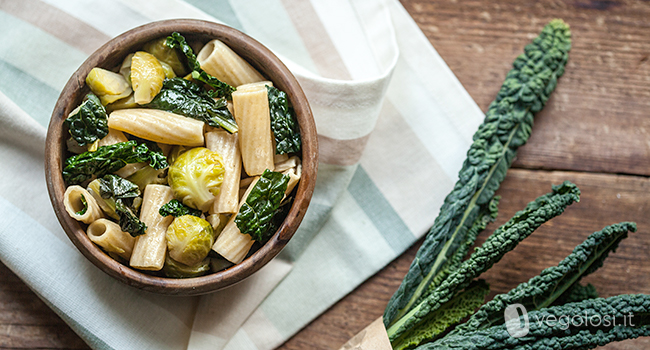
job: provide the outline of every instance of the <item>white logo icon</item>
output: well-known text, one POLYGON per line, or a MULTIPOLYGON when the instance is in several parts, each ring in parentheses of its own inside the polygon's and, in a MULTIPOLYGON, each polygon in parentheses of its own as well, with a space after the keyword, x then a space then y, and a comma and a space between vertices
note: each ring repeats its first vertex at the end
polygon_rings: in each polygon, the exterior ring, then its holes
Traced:
POLYGON ((526 308, 521 304, 512 304, 507 307, 504 312, 505 324, 508 332, 512 337, 517 338, 522 337, 528 334, 529 330, 529 320, 526 308))

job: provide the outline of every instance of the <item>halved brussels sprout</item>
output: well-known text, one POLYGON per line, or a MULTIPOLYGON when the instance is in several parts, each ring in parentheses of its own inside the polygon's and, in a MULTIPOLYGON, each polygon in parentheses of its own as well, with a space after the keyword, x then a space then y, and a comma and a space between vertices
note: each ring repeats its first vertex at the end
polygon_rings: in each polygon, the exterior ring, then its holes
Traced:
POLYGON ((217 153, 203 147, 198 147, 189 150, 177 156, 174 162, 170 167, 168 173, 168 182, 173 191, 175 197, 188 206, 200 210, 204 212, 208 210, 215 197, 219 193, 225 172, 221 156, 217 153))
POLYGON ((168 256, 167 256, 162 270, 166 277, 173 278, 188 278, 201 276, 209 272, 211 267, 210 263, 211 259, 207 258, 203 260, 198 264, 193 266, 189 266, 176 261, 168 256))
POLYGON ((90 71, 85 80, 91 91, 100 98, 102 105, 106 105, 113 102, 131 95, 132 90, 129 84, 122 75, 99 67, 95 67, 90 71))
POLYGON ((183 61, 177 50, 171 48, 165 44, 166 40, 166 37, 162 37, 162 38, 154 40, 145 44, 143 50, 151 54, 156 57, 159 61, 167 63, 173 70, 177 76, 182 76, 188 73, 188 71, 183 63, 183 61))
POLYGON ((201 218, 191 215, 183 215, 174 219, 168 228, 166 234, 167 244, 169 256, 176 261, 189 266, 194 266, 198 264, 206 258, 214 242, 214 234, 213 229, 209 222, 201 218))
POLYGON ((143 51, 138 51, 133 56, 131 60, 131 80, 134 92, 135 102, 141 105, 149 103, 160 91, 165 77, 165 73, 163 68, 159 61, 152 55, 143 51))

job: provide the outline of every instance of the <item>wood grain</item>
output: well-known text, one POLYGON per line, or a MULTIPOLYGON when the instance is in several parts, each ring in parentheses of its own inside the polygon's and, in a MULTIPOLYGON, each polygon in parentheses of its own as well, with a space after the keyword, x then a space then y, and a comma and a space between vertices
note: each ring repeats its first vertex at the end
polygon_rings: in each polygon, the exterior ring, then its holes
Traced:
MULTIPOLYGON (((404 6, 480 107, 485 111, 498 90, 513 60, 521 51, 523 46, 552 18, 562 18, 572 26, 573 45, 567 70, 546 108, 537 116, 531 140, 523 148, 498 193, 502 196, 499 219, 479 237, 479 243, 501 223, 535 197, 549 191, 551 183, 572 180, 583 190, 581 202, 573 205, 562 215, 543 226, 483 276, 491 285, 493 294, 506 291, 551 265, 556 264, 590 233, 608 224, 623 221, 636 221, 640 230, 626 239, 600 270, 585 279, 595 285, 603 296, 625 293, 650 293, 650 195, 650 61, 650 2, 625 0, 507 0, 496 2, 485 0, 442 1, 402 0, 404 6)), ((417 248, 416 244, 281 346, 281 350, 316 349, 335 349, 383 313, 385 305, 405 274, 417 248)), ((62 321, 4 266, 0 266, 0 348, 84 348, 83 344, 62 321)), ((650 339, 646 338, 611 344, 601 348, 613 350, 650 348, 650 339)))

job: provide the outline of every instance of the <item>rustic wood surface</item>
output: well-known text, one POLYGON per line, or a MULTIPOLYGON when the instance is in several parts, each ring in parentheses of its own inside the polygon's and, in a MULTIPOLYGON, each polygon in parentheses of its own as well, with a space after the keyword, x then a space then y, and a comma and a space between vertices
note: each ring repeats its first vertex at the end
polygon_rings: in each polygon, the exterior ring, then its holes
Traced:
MULTIPOLYGON (((531 140, 520 151, 518 158, 498 192, 502 196, 499 219, 479 237, 479 244, 500 224, 538 195, 548 192, 551 184, 567 180, 575 182, 583 191, 581 202, 573 205, 562 215, 543 226, 483 276, 492 286, 492 295, 506 291, 540 272, 543 268, 556 264, 590 233, 617 221, 636 221, 640 231, 631 235, 606 262, 605 266, 587 278, 605 297, 621 293, 650 293, 650 201, 650 1, 602 0, 508 0, 504 1, 474 0, 437 2, 424 0, 402 0, 402 3, 480 107, 485 111, 499 88, 512 61, 550 18, 562 18, 572 26, 573 46, 566 72, 544 111, 538 115, 531 140)), ((284 350, 311 349, 336 349, 381 314, 388 300, 401 281, 417 249, 418 243, 310 324, 280 348, 284 350)), ((83 349, 88 347, 30 289, 0 263, 0 349, 83 349)), ((650 349, 650 339, 644 338, 611 344, 602 349, 650 349)))

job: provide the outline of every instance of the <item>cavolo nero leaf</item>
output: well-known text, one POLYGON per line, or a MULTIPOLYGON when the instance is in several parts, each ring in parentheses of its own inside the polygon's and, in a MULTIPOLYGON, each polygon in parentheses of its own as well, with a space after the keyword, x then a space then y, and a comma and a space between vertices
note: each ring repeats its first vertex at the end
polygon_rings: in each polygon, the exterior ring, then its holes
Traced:
POLYGON ((200 210, 192 208, 183 204, 183 203, 173 198, 171 201, 163 205, 159 210, 159 214, 164 217, 171 215, 175 217, 186 215, 192 215, 197 217, 201 217, 202 213, 200 210))
POLYGON ((271 127, 276 143, 276 154, 295 153, 301 151, 301 140, 299 127, 294 110, 290 105, 288 98, 286 93, 274 87, 267 85, 271 123, 271 127))
POLYGON ((106 111, 100 100, 96 95, 90 93, 86 95, 85 100, 81 105, 71 112, 69 116, 64 120, 64 124, 68 127, 69 132, 73 139, 81 146, 85 146, 91 144, 104 137, 108 134, 107 115, 106 111))
POLYGON ((220 127, 231 133, 238 132, 238 127, 234 118, 227 107, 227 102, 225 98, 214 99, 200 86, 188 80, 180 78, 171 78, 164 81, 161 90, 146 107, 163 110, 171 112, 202 121, 213 127, 220 127))
POLYGON ((99 193, 102 198, 124 199, 132 201, 134 198, 139 197, 141 193, 139 187, 135 184, 117 175, 107 174, 100 179, 100 193, 99 193))
POLYGON ((147 228, 146 224, 139 220, 132 210, 132 209, 125 205, 121 199, 117 199, 115 202, 115 211, 119 218, 119 224, 122 231, 127 232, 133 237, 135 237, 144 234, 147 228))
POLYGON ((527 335, 520 337, 512 337, 508 332, 506 324, 502 323, 483 329, 475 329, 449 334, 433 342, 418 346, 415 350, 500 350, 504 349, 523 350, 551 349, 558 350, 577 350, 592 349, 613 342, 650 335, 650 295, 639 294, 635 295, 626 294, 605 298, 597 298, 545 308, 528 312, 529 326, 527 335), (554 322, 543 320, 555 320, 554 322))
POLYGON ((506 306, 514 304, 522 304, 528 311, 541 309, 550 306, 574 287, 584 277, 601 267, 608 254, 616 249, 621 241, 627 237, 629 232, 636 232, 636 224, 629 222, 625 222, 605 227, 602 231, 592 233, 583 243, 575 247, 572 253, 563 260, 556 266, 547 268, 527 282, 521 284, 507 293, 498 295, 484 305, 464 324, 456 328, 453 332, 461 332, 476 329, 485 329, 497 324, 504 323, 504 313, 506 306))
POLYGON ((472 281, 495 264, 509 251, 513 249, 524 239, 545 222, 562 213, 567 206, 579 200, 580 192, 576 185, 567 181, 560 185, 553 187, 553 191, 539 197, 528 204, 524 210, 518 212, 507 222, 492 233, 480 247, 456 269, 450 273, 446 279, 425 298, 400 319, 387 329, 388 335, 391 342, 397 339, 403 334, 427 321, 427 314, 434 312, 450 300, 461 290, 469 286, 472 281))
POLYGON ((95 152, 85 152, 68 158, 65 162, 63 172, 62 170, 64 181, 69 185, 80 184, 94 177, 101 177, 109 173, 113 173, 127 164, 143 162, 150 162, 151 166, 157 169, 161 169, 168 166, 166 159, 163 154, 153 154, 145 144, 138 144, 135 140, 128 141, 99 147, 95 152))
POLYGON ((206 73, 201 67, 192 49, 183 36, 177 32, 173 32, 166 40, 166 45, 172 48, 181 50, 185 56, 192 72, 192 78, 203 82, 215 89, 214 95, 218 97, 225 97, 229 98, 235 90, 235 88, 206 73))
POLYGON ((489 107, 484 120, 473 137, 473 141, 459 174, 459 178, 450 194, 446 197, 438 215, 416 255, 402 283, 387 305, 383 319, 388 328, 405 315, 425 297, 430 289, 429 285, 443 271, 445 263, 453 255, 456 247, 460 246, 475 219, 483 213, 503 179, 515 156, 518 148, 527 142, 532 129, 533 114, 541 110, 557 83, 557 79, 563 74, 571 44, 569 27, 559 19, 549 23, 538 36, 513 63, 513 68, 508 74, 496 98, 489 107))
POLYGON ((269 230, 273 217, 278 209, 284 196, 289 179, 288 175, 266 169, 260 177, 253 187, 239 211, 235 219, 235 223, 243 234, 248 234, 255 240, 259 242, 265 242, 274 233, 269 230))

